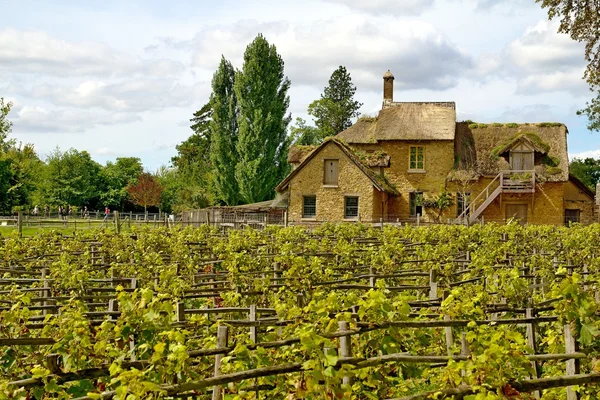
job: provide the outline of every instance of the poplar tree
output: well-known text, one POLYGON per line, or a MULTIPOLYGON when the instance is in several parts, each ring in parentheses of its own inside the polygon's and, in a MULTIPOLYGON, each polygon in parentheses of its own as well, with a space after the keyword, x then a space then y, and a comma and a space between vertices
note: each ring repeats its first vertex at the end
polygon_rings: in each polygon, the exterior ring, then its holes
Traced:
POLYGON ((239 134, 237 144, 237 152, 239 159, 236 169, 236 175, 241 199, 247 203, 259 202, 271 199, 274 194, 274 189, 288 171, 287 156, 289 141, 286 130, 291 118, 286 114, 289 104, 288 90, 291 82, 284 75, 284 63, 275 46, 270 44, 260 33, 246 49, 242 71, 237 71, 235 79, 235 90, 239 107, 239 134))
POLYGON ((239 190, 236 178, 236 165, 239 158, 236 147, 238 140, 238 108, 236 94, 234 90, 235 70, 229 61, 223 57, 212 79, 212 93, 210 101, 213 111, 211 120, 209 124, 210 132, 210 157, 214 170, 214 177, 213 190, 217 200, 228 205, 239 205, 239 190))

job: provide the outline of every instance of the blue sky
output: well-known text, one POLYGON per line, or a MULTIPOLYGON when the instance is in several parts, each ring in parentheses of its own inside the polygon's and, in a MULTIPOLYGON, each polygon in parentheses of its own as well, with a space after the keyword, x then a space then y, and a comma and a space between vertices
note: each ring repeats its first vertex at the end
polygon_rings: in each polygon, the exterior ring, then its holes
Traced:
POLYGON ((286 73, 292 82, 290 111, 293 117, 306 118, 306 106, 319 96, 334 68, 345 64, 358 88, 357 99, 364 103, 362 114, 375 115, 382 105, 382 74, 390 68, 395 76, 395 101, 457 101, 458 118, 484 122, 565 122, 569 128, 569 153, 573 156, 600 156, 600 135, 587 132, 584 119, 574 114, 591 96, 581 76, 585 67, 582 45, 556 33, 557 24, 548 22, 545 11, 531 0, 391 0, 231 1, 86 1, 25 1, 4 3, 0 31, 0 95, 15 103, 10 118, 14 122, 13 136, 24 143, 33 143, 42 156, 56 147, 88 150, 99 163, 121 156, 138 156, 149 171, 168 164, 176 145, 190 136, 189 117, 209 99, 211 77, 222 53, 240 69, 244 47, 260 32, 276 45, 286 64, 286 73))

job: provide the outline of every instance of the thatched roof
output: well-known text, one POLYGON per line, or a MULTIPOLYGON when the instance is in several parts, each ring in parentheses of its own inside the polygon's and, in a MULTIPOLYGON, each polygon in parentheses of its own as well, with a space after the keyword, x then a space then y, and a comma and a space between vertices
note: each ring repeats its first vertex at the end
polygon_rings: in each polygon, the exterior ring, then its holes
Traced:
POLYGON ((451 102, 438 103, 430 102, 410 102, 404 103, 394 102, 380 111, 377 118, 361 118, 353 126, 335 136, 350 144, 357 143, 374 143, 385 140, 409 140, 413 141, 426 140, 454 140, 456 121, 455 103, 451 102))
POLYGON ((547 167, 536 167, 536 171, 546 177, 547 181, 554 182, 565 181, 569 180, 568 165, 567 140, 567 128, 564 124, 552 123, 524 124, 471 124, 463 122, 456 124, 455 154, 457 159, 457 168, 477 171, 481 175, 496 175, 502 170, 510 169, 507 161, 501 155, 517 142, 524 141, 534 148, 539 157, 545 156, 544 161, 547 167))
POLYGON ((310 153, 319 146, 305 145, 293 145, 289 147, 288 156, 288 160, 287 158, 288 163, 297 164, 301 163, 310 153))
POLYGON ((306 157, 303 160, 299 166, 295 169, 275 188, 278 193, 284 192, 292 178, 320 152, 324 147, 331 144, 338 146, 343 153, 370 179, 374 187, 380 191, 395 194, 397 193, 396 189, 382 176, 376 173, 364 162, 360 158, 356 151, 341 141, 335 138, 326 139, 326 140, 306 157))

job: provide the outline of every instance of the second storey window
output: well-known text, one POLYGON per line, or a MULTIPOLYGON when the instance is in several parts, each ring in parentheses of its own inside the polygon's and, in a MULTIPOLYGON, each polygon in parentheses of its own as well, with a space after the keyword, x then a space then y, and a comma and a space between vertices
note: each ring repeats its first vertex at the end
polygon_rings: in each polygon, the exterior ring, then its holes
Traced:
POLYGON ((335 159, 326 159, 324 162, 324 185, 328 185, 337 186, 338 182, 339 160, 335 159))
POLYGON ((410 146, 409 163, 409 170, 424 170, 424 148, 421 146, 410 146))
POLYGON ((303 196, 303 208, 302 217, 305 218, 312 218, 316 217, 316 196, 312 195, 308 196, 303 196))

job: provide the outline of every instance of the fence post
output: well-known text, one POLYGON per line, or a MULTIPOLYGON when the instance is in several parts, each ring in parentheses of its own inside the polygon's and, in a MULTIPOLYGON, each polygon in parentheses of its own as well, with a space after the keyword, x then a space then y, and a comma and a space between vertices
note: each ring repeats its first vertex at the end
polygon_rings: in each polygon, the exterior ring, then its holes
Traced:
POLYGON ((421 216, 419 212, 417 215, 417 221, 416 223, 418 228, 420 225, 420 218, 421 216))
MULTIPOLYGON (((227 347, 228 335, 228 327, 224 325, 219 325, 217 332, 217 348, 222 348, 227 347)), ((220 354, 215 355, 214 377, 220 376, 221 361, 224 355, 220 354)), ((214 386, 213 389, 212 400, 222 400, 222 392, 220 386, 214 386)))
POLYGON ((371 288, 375 288, 376 282, 376 277, 374 276, 376 271, 375 270, 372 265, 369 268, 369 275, 370 275, 369 279, 369 283, 371 288))
MULTIPOLYGON (((48 279, 47 277, 49 273, 49 269, 43 267, 42 272, 43 286, 42 297, 46 298, 49 297, 49 284, 48 279)), ((42 305, 47 307, 48 303, 45 299, 42 304, 42 305)), ((47 315, 48 314, 48 310, 44 309, 43 311, 43 315, 47 315)))
POLYGON ((23 213, 22 211, 18 211, 17 216, 17 223, 18 233, 19 237, 22 237, 23 223, 23 213))
POLYGON ((284 212, 284 227, 288 228, 288 214, 287 210, 285 211, 284 212))
POLYGON ((116 232, 118 235, 120 232, 120 222, 119 213, 118 211, 114 211, 114 220, 116 232))
MULTIPOLYGON (((256 322, 257 319, 256 306, 255 304, 251 304, 249 307, 249 321, 254 322, 256 322)), ((250 326, 250 339, 253 343, 257 343, 257 326, 250 326)))
MULTIPOLYGON (((339 339, 339 358, 351 358, 351 336, 341 336, 339 339)), ((339 331, 348 331, 348 322, 344 321, 339 321, 338 324, 339 331)), ((347 375, 343 376, 342 385, 352 385, 352 380, 351 376, 347 375)))
MULTIPOLYGON (((537 353, 536 339, 535 330, 535 326, 533 322, 531 322, 526 325, 526 333, 528 345, 532 350, 533 354, 537 353)), ((531 378, 536 380, 538 377, 538 366, 536 360, 531 362, 533 372, 531 378)), ((531 308, 527 308, 525 318, 534 318, 534 310, 531 308)), ((540 399, 540 391, 533 391, 533 398, 540 399)))
POLYGON ((438 287, 437 278, 437 272, 433 267, 430 271, 430 288, 429 299, 432 300, 436 300, 438 297, 437 291, 438 287))
MULTIPOLYGON (((577 346, 576 341, 572 333, 570 324, 564 325, 565 345, 565 354, 571 354, 577 352, 577 346)), ((572 376, 578 374, 579 365, 578 360, 572 359, 566 361, 566 376, 572 376)), ((578 400, 579 398, 578 393, 574 391, 572 386, 567 386, 567 400, 578 400)))
POLYGON ((177 304, 177 308, 176 312, 177 322, 184 322, 186 321, 185 312, 185 306, 184 302, 178 302, 177 304))

